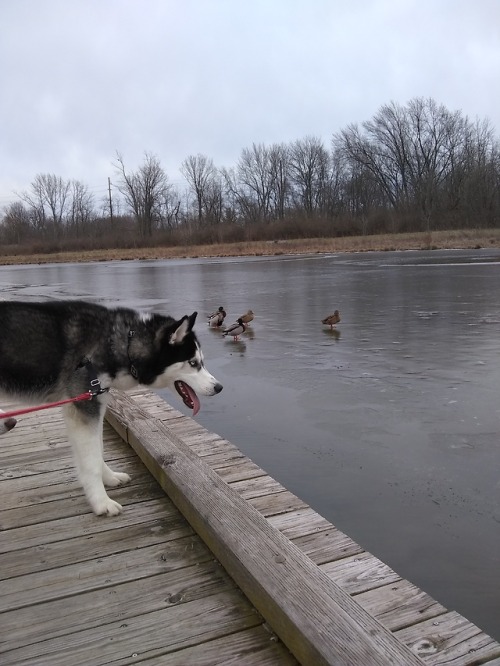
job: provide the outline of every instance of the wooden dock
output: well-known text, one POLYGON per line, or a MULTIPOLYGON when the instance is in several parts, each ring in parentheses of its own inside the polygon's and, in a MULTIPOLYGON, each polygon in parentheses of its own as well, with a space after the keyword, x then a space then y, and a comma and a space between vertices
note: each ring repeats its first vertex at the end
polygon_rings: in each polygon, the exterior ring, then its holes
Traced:
POLYGON ((395 665, 500 666, 500 645, 456 612, 449 611, 362 548, 260 469, 231 443, 210 432, 148 391, 126 395, 113 392, 105 433, 105 458, 114 468, 131 473, 133 483, 109 493, 125 507, 118 518, 97 518, 90 513, 75 476, 58 409, 27 416, 0 443, 0 664, 56 665, 144 664, 173 666, 328 664, 362 666, 395 665))

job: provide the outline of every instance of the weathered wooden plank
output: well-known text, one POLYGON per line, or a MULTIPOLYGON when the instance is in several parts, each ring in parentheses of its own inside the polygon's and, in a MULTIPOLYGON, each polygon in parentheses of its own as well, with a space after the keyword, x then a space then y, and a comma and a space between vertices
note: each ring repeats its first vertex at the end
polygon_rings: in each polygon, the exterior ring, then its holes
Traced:
MULTIPOLYGON (((81 489, 68 494, 59 500, 48 501, 43 504, 43 520, 47 522, 70 516, 86 514, 92 512, 81 489)), ((163 490, 152 479, 140 484, 129 484, 111 490, 110 495, 123 506, 133 503, 160 497, 164 495, 163 490)), ((40 522, 41 504, 35 504, 0 511, 0 529, 5 530, 12 528, 35 524, 40 522)), ((107 520, 103 516, 100 520, 107 520)))
POLYGON ((3 482, 23 477, 41 474, 51 471, 58 470, 67 470, 74 469, 73 461, 68 456, 62 459, 44 460, 37 462, 24 463, 14 466, 10 466, 0 470, 0 492, 2 492, 3 486, 3 482))
POLYGON ((318 665, 327 664, 415 665, 422 663, 345 592, 322 572, 316 565, 225 483, 163 424, 138 407, 129 396, 112 393, 110 408, 128 427, 129 440, 146 464, 226 569, 301 663, 318 665))
POLYGON ((445 613, 446 609, 424 592, 405 579, 362 593, 356 596, 356 600, 369 612, 388 628, 393 631, 421 622, 427 619, 434 618, 445 613))
POLYGON ((239 493, 242 498, 246 499, 250 499, 286 490, 286 488, 273 478, 267 475, 234 482, 230 484, 232 488, 239 493))
POLYGON ((33 437, 33 441, 24 440, 22 444, 14 443, 0 447, 0 459, 3 465, 12 458, 15 459, 16 455, 19 456, 27 455, 31 453, 38 453, 42 451, 48 452, 58 450, 61 455, 71 455, 71 450, 66 437, 62 437, 40 440, 39 434, 37 439, 33 437))
MULTIPOLYGON (((17 432, 18 427, 3 437, 0 449, 0 464, 2 468, 11 467, 38 462, 44 462, 53 460, 60 461, 72 460, 72 452, 67 440, 66 433, 63 428, 57 437, 49 437, 42 426, 38 426, 30 438, 25 431, 20 429, 16 439, 12 439, 12 433, 17 432)), ((111 460, 123 455, 124 451, 129 456, 129 451, 118 434, 112 431, 110 426, 106 424, 104 430, 104 440, 105 458, 111 460)))
POLYGON ((55 426, 51 427, 47 426, 45 430, 42 430, 43 425, 32 429, 24 429, 17 427, 4 436, 5 442, 2 442, 2 452, 9 452, 15 449, 30 449, 35 444, 39 445, 41 441, 45 447, 51 446, 62 443, 67 443, 66 429, 55 426))
POLYGON ((399 575, 383 562, 368 552, 364 552, 353 556, 319 565, 323 572, 343 589, 352 594, 363 592, 378 587, 401 580, 399 575))
MULTIPOLYGON (((26 476, 4 481, 0 488, 2 495, 2 509, 28 506, 34 504, 40 504, 66 498, 81 493, 81 488, 76 479, 76 471, 72 468, 46 472, 34 475, 26 476)), ((151 476, 147 470, 138 468, 134 460, 132 465, 121 464, 116 467, 116 471, 129 473, 133 477, 130 483, 134 485, 144 484, 151 481, 151 476)))
POLYGON ((175 419, 175 430, 179 437, 186 438, 193 436, 205 434, 208 432, 200 425, 195 421, 187 417, 183 417, 182 419, 175 419))
POLYGON ((178 511, 163 494, 157 499, 135 503, 128 506, 127 510, 113 520, 97 519, 93 513, 67 517, 52 521, 49 523, 41 521, 31 525, 15 528, 5 531, 0 542, 0 553, 13 551, 35 546, 40 546, 59 541, 63 541, 84 535, 88 537, 99 532, 118 530, 125 526, 148 523, 158 520, 157 530, 162 530, 162 519, 178 515, 178 511))
POLYGON ((330 525, 324 530, 294 538, 293 542, 318 565, 365 552, 364 549, 350 538, 339 530, 330 525))
POLYGON ((292 512, 307 506, 305 503, 296 496, 288 491, 283 491, 248 499, 249 503, 260 512, 263 516, 268 517, 282 513, 292 512))
MULTIPOLYGON (((17 428, 22 427, 26 429, 35 429, 41 425, 45 428, 57 422, 59 428, 64 428, 64 423, 61 417, 61 410, 57 408, 53 410, 43 410, 17 416, 18 422, 17 428)), ((13 411, 17 409, 23 409, 26 405, 14 405, 7 407, 3 404, 2 408, 6 411, 13 411)))
POLYGON ((177 537, 179 533, 183 533, 181 516, 174 514, 160 521, 154 520, 148 525, 124 525, 120 531, 120 535, 118 539, 114 530, 96 533, 90 536, 84 535, 65 541, 58 541, 40 546, 35 546, 0 554, 0 579, 4 579, 25 574, 44 571, 79 561, 83 561, 119 552, 136 549, 139 545, 143 546, 161 543, 177 537))
MULTIPOLYGON (((41 504, 43 506, 44 520, 54 520, 65 516, 82 514, 91 511, 78 483, 74 481, 73 483, 59 484, 34 489, 28 494, 18 493, 6 498, 16 503, 15 507, 8 506, 4 511, 0 511, 0 526, 5 529, 12 525, 13 516, 19 516, 21 521, 19 525, 27 525, 29 517, 40 519, 41 504)), ((153 497, 159 497, 161 493, 159 488, 150 477, 144 476, 136 482, 132 482, 124 486, 113 488, 110 494, 119 502, 139 501, 146 498, 149 494, 153 497)))
POLYGON ((154 658, 145 662, 146 666, 214 666, 218 665, 251 666, 296 666, 298 663, 281 642, 264 627, 260 626, 189 648, 180 650, 168 656, 168 662, 165 656, 154 658))
POLYGON ((284 534, 288 539, 293 540, 299 537, 321 531, 330 528, 331 524, 325 519, 309 507, 285 514, 281 514, 269 517, 268 520, 270 524, 284 534))
POLYGON ((235 453, 237 452, 243 455, 238 448, 217 434, 214 433, 208 432, 189 436, 185 440, 189 447, 201 457, 208 455, 213 455, 218 453, 225 452, 228 454, 232 452, 235 453))
POLYGON ((429 666, 467 666, 489 663, 489 660, 500 657, 500 645, 461 615, 455 612, 449 612, 438 617, 398 631, 396 635, 416 654, 429 666))
POLYGON ((230 590, 234 588, 234 584, 220 566, 211 561, 172 571, 152 577, 79 594, 77 604, 73 597, 67 597, 3 613, 0 618, 2 629, 0 636, 0 653, 54 638, 78 631, 83 631, 115 622, 119 618, 123 623, 135 616, 145 614, 230 590))
POLYGON ((190 445, 191 450, 201 457, 203 457, 204 462, 213 469, 222 468, 243 462, 248 460, 240 450, 226 450, 225 448, 221 451, 207 453, 203 456, 200 456, 198 450, 194 450, 190 445))
POLYGON ((70 634, 6 652, 2 656, 2 666, 31 666, 35 663, 44 663, 53 666, 90 666, 100 666, 112 662, 115 666, 119 666, 162 655, 258 625, 263 621, 238 591, 225 592, 202 599, 155 611, 146 615, 129 618, 126 622, 119 621, 96 628, 70 634))
POLYGON ((171 540, 164 540, 159 543, 130 550, 64 566, 38 573, 28 574, 3 581, 0 585, 0 611, 6 611, 33 605, 51 600, 75 595, 124 583, 131 580, 141 580, 184 567, 213 560, 213 555, 197 536, 193 536, 192 529, 185 520, 180 520, 171 526, 171 540))
MULTIPOLYGON (((59 457, 52 457, 49 461, 45 455, 41 455, 41 460, 34 462, 23 462, 18 465, 13 465, 0 470, 0 492, 4 491, 1 482, 12 479, 41 474, 52 471, 74 469, 74 463, 71 456, 59 457)), ((114 468, 113 461, 119 461, 119 465, 128 465, 137 460, 136 453, 127 446, 125 448, 122 444, 119 448, 115 447, 107 446, 105 441, 106 459, 114 468)))
MULTIPOLYGON (((73 462, 73 458, 71 448, 65 439, 48 446, 35 441, 29 448, 13 447, 8 450, 3 450, 0 445, 0 466, 2 469, 9 468, 14 468, 25 465, 48 462, 54 462, 54 470, 58 465, 73 462)), ((117 460, 121 458, 129 457, 130 453, 123 445, 121 440, 118 446, 118 434, 117 439, 113 442, 107 442, 104 446, 104 456, 107 461, 117 460)))
POLYGON ((235 461, 231 464, 218 466, 214 471, 227 483, 264 476, 267 474, 260 467, 248 459, 244 458, 241 462, 235 461))

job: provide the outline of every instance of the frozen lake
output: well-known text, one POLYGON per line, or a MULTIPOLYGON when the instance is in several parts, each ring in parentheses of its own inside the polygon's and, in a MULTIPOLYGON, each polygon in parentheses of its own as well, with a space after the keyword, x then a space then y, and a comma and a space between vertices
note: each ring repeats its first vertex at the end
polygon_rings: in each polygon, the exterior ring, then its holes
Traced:
MULTIPOLYGON (((0 267, 0 297, 35 300, 41 298, 83 298, 182 316, 196 310, 200 313, 196 328, 204 349, 207 367, 225 386, 220 396, 203 399, 197 421, 236 444, 244 453, 348 535, 449 608, 456 609, 500 641, 500 250, 457 251, 351 254, 322 256, 121 262, 0 267), (236 343, 206 326, 206 314, 224 305, 230 322, 251 307, 256 315, 250 330, 236 343), (343 320, 333 332, 321 324, 321 319, 338 308, 343 320)), ((176 395, 164 391, 163 396, 179 410, 188 413, 176 395)))

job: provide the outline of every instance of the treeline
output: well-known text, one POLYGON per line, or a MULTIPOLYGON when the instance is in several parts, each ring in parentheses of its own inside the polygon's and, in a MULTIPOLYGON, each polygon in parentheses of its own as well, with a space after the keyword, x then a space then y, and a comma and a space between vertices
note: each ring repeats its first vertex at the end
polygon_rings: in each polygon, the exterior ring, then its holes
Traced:
POLYGON ((329 148, 317 137, 309 136, 289 144, 255 145, 244 149, 235 167, 219 169, 207 155, 188 156, 179 168, 187 183, 182 191, 171 182, 158 157, 147 152, 136 171, 127 169, 120 153, 112 163, 115 173, 113 192, 99 202, 84 183, 47 174, 38 174, 28 190, 17 194, 18 199, 6 208, 0 222, 0 240, 3 245, 38 244, 37 248, 118 247, 159 243, 211 243, 249 240, 388 233, 458 228, 488 228, 500 226, 500 146, 489 120, 472 122, 460 112, 451 112, 431 99, 414 98, 405 106, 394 103, 382 106, 370 121, 350 125, 333 136, 329 148))

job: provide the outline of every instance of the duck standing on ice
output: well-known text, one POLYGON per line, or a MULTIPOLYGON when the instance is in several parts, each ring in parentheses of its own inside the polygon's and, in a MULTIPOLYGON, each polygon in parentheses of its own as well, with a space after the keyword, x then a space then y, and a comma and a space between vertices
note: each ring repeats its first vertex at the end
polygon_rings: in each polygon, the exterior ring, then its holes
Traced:
POLYGON ((334 326, 341 321, 339 310, 335 310, 335 312, 331 315, 327 316, 326 318, 322 320, 322 324, 329 325, 332 330, 334 326))
POLYGON ((225 329, 224 328, 223 337, 230 335, 232 336, 234 341, 237 341, 239 336, 246 331, 246 326, 243 321, 241 317, 236 322, 225 329))

